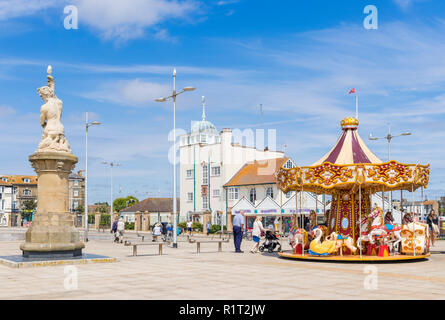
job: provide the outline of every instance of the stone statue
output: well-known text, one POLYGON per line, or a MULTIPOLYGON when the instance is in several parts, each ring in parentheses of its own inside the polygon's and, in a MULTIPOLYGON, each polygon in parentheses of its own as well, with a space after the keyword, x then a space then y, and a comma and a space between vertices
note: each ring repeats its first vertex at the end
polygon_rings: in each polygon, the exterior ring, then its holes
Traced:
POLYGON ((55 82, 53 77, 51 76, 52 70, 51 66, 48 66, 47 85, 42 87, 37 90, 40 96, 45 103, 45 104, 41 106, 40 115, 40 123, 43 129, 42 139, 38 147, 37 152, 65 152, 70 153, 72 152, 68 143, 65 137, 64 127, 61 121, 62 111, 62 102, 55 94, 55 82))

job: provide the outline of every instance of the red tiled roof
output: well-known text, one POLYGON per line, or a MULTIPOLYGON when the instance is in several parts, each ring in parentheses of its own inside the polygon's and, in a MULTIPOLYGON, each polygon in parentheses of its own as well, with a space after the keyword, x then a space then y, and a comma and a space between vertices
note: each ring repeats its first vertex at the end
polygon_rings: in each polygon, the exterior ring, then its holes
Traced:
POLYGON ((8 179, 8 183, 13 184, 35 185, 37 185, 37 176, 29 175, 3 175, 5 176, 1 176, 0 179, 4 177, 8 179), (29 183, 25 183, 24 180, 25 179, 30 179, 30 181, 29 183))
POLYGON ((289 158, 285 157, 283 158, 277 158, 266 160, 255 161, 246 163, 232 178, 224 187, 234 186, 251 185, 268 184, 272 184, 277 182, 275 174, 281 167, 289 158))
MULTIPOLYGON (((169 213, 173 211, 172 206, 173 208, 173 203, 172 198, 147 198, 131 206, 120 211, 120 213, 133 212, 138 212, 136 211, 145 212, 145 211, 152 212, 165 212, 169 213)), ((177 199, 177 209, 178 213, 180 208, 179 204, 180 202, 178 197, 177 199)))

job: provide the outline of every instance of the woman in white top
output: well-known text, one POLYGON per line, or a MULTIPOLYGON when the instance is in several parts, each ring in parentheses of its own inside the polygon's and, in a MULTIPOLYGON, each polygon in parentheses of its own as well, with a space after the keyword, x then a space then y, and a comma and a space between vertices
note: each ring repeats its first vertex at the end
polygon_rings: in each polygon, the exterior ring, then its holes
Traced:
POLYGON ((254 243, 254 244, 250 251, 252 253, 257 253, 259 248, 260 241, 260 237, 262 232, 266 232, 266 229, 264 229, 261 220, 263 219, 259 216, 258 216, 255 221, 253 225, 252 235, 254 243))
POLYGON ((161 234, 161 228, 160 223, 157 223, 153 229, 152 236, 153 236, 153 240, 151 241, 157 241, 158 236, 162 235, 161 234))

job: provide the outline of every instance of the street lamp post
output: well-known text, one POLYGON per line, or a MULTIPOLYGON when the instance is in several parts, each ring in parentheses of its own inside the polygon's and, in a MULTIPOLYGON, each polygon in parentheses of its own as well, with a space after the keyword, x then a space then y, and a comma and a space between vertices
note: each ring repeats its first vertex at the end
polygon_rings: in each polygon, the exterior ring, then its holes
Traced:
POLYGON ((113 162, 109 162, 103 161, 102 164, 109 165, 110 167, 110 203, 110 229, 112 229, 113 221, 113 167, 117 167, 121 166, 121 164, 113 162))
MULTIPOLYGON (((377 140, 386 139, 388 142, 388 161, 390 161, 391 155, 391 140, 396 137, 403 136, 407 136, 411 135, 411 132, 406 132, 396 135, 392 135, 391 132, 391 127, 389 123, 388 124, 388 134, 384 137, 374 137, 371 132, 369 136, 369 140, 377 140)), ((390 196, 389 200, 390 206, 390 210, 392 213, 393 208, 392 203, 392 191, 390 191, 390 196)), ((402 203, 402 193, 401 195, 401 205, 402 203)))
POLYGON ((85 149, 86 147, 85 156, 85 189, 84 204, 85 226, 85 240, 88 241, 88 131, 89 127, 96 125, 100 125, 101 123, 96 121, 90 122, 88 120, 88 112, 86 112, 86 119, 85 124, 86 132, 85 149))
POLYGON ((192 91, 196 89, 193 87, 184 87, 180 92, 176 92, 176 87, 175 83, 176 77, 176 69, 173 70, 173 91, 171 96, 155 99, 156 102, 164 102, 171 98, 173 101, 173 125, 174 147, 173 170, 173 248, 177 248, 177 209, 176 188, 176 117, 175 113, 176 109, 176 98, 178 95, 188 91, 192 91))

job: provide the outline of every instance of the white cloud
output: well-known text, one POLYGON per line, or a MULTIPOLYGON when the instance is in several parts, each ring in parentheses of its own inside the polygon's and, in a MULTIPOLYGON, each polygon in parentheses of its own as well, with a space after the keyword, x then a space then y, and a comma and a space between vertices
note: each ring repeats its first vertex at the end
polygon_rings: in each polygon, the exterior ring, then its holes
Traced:
POLYGON ((0 104, 0 117, 4 118, 10 116, 10 115, 14 115, 16 114, 16 110, 11 107, 7 106, 1 106, 0 104))
POLYGON ((73 0, 79 10, 79 17, 80 23, 83 23, 98 31, 103 38, 108 39, 113 39, 126 40, 138 38, 144 35, 146 29, 162 23, 169 19, 177 19, 186 20, 199 9, 199 3, 194 0, 185 0, 181 1, 175 0, 97 0, 93 1, 89 0, 73 0))
POLYGON ((0 3, 0 20, 6 20, 18 17, 25 16, 29 16, 34 14, 42 10, 58 6, 60 5, 60 1, 56 0, 2 0, 0 3))
POLYGON ((156 98, 162 97, 170 94, 172 90, 170 86, 160 84, 152 82, 148 82, 137 79, 132 80, 122 80, 106 84, 100 89, 96 91, 84 94, 85 97, 101 101, 108 101, 119 104, 139 107, 142 106, 153 105, 156 98))

